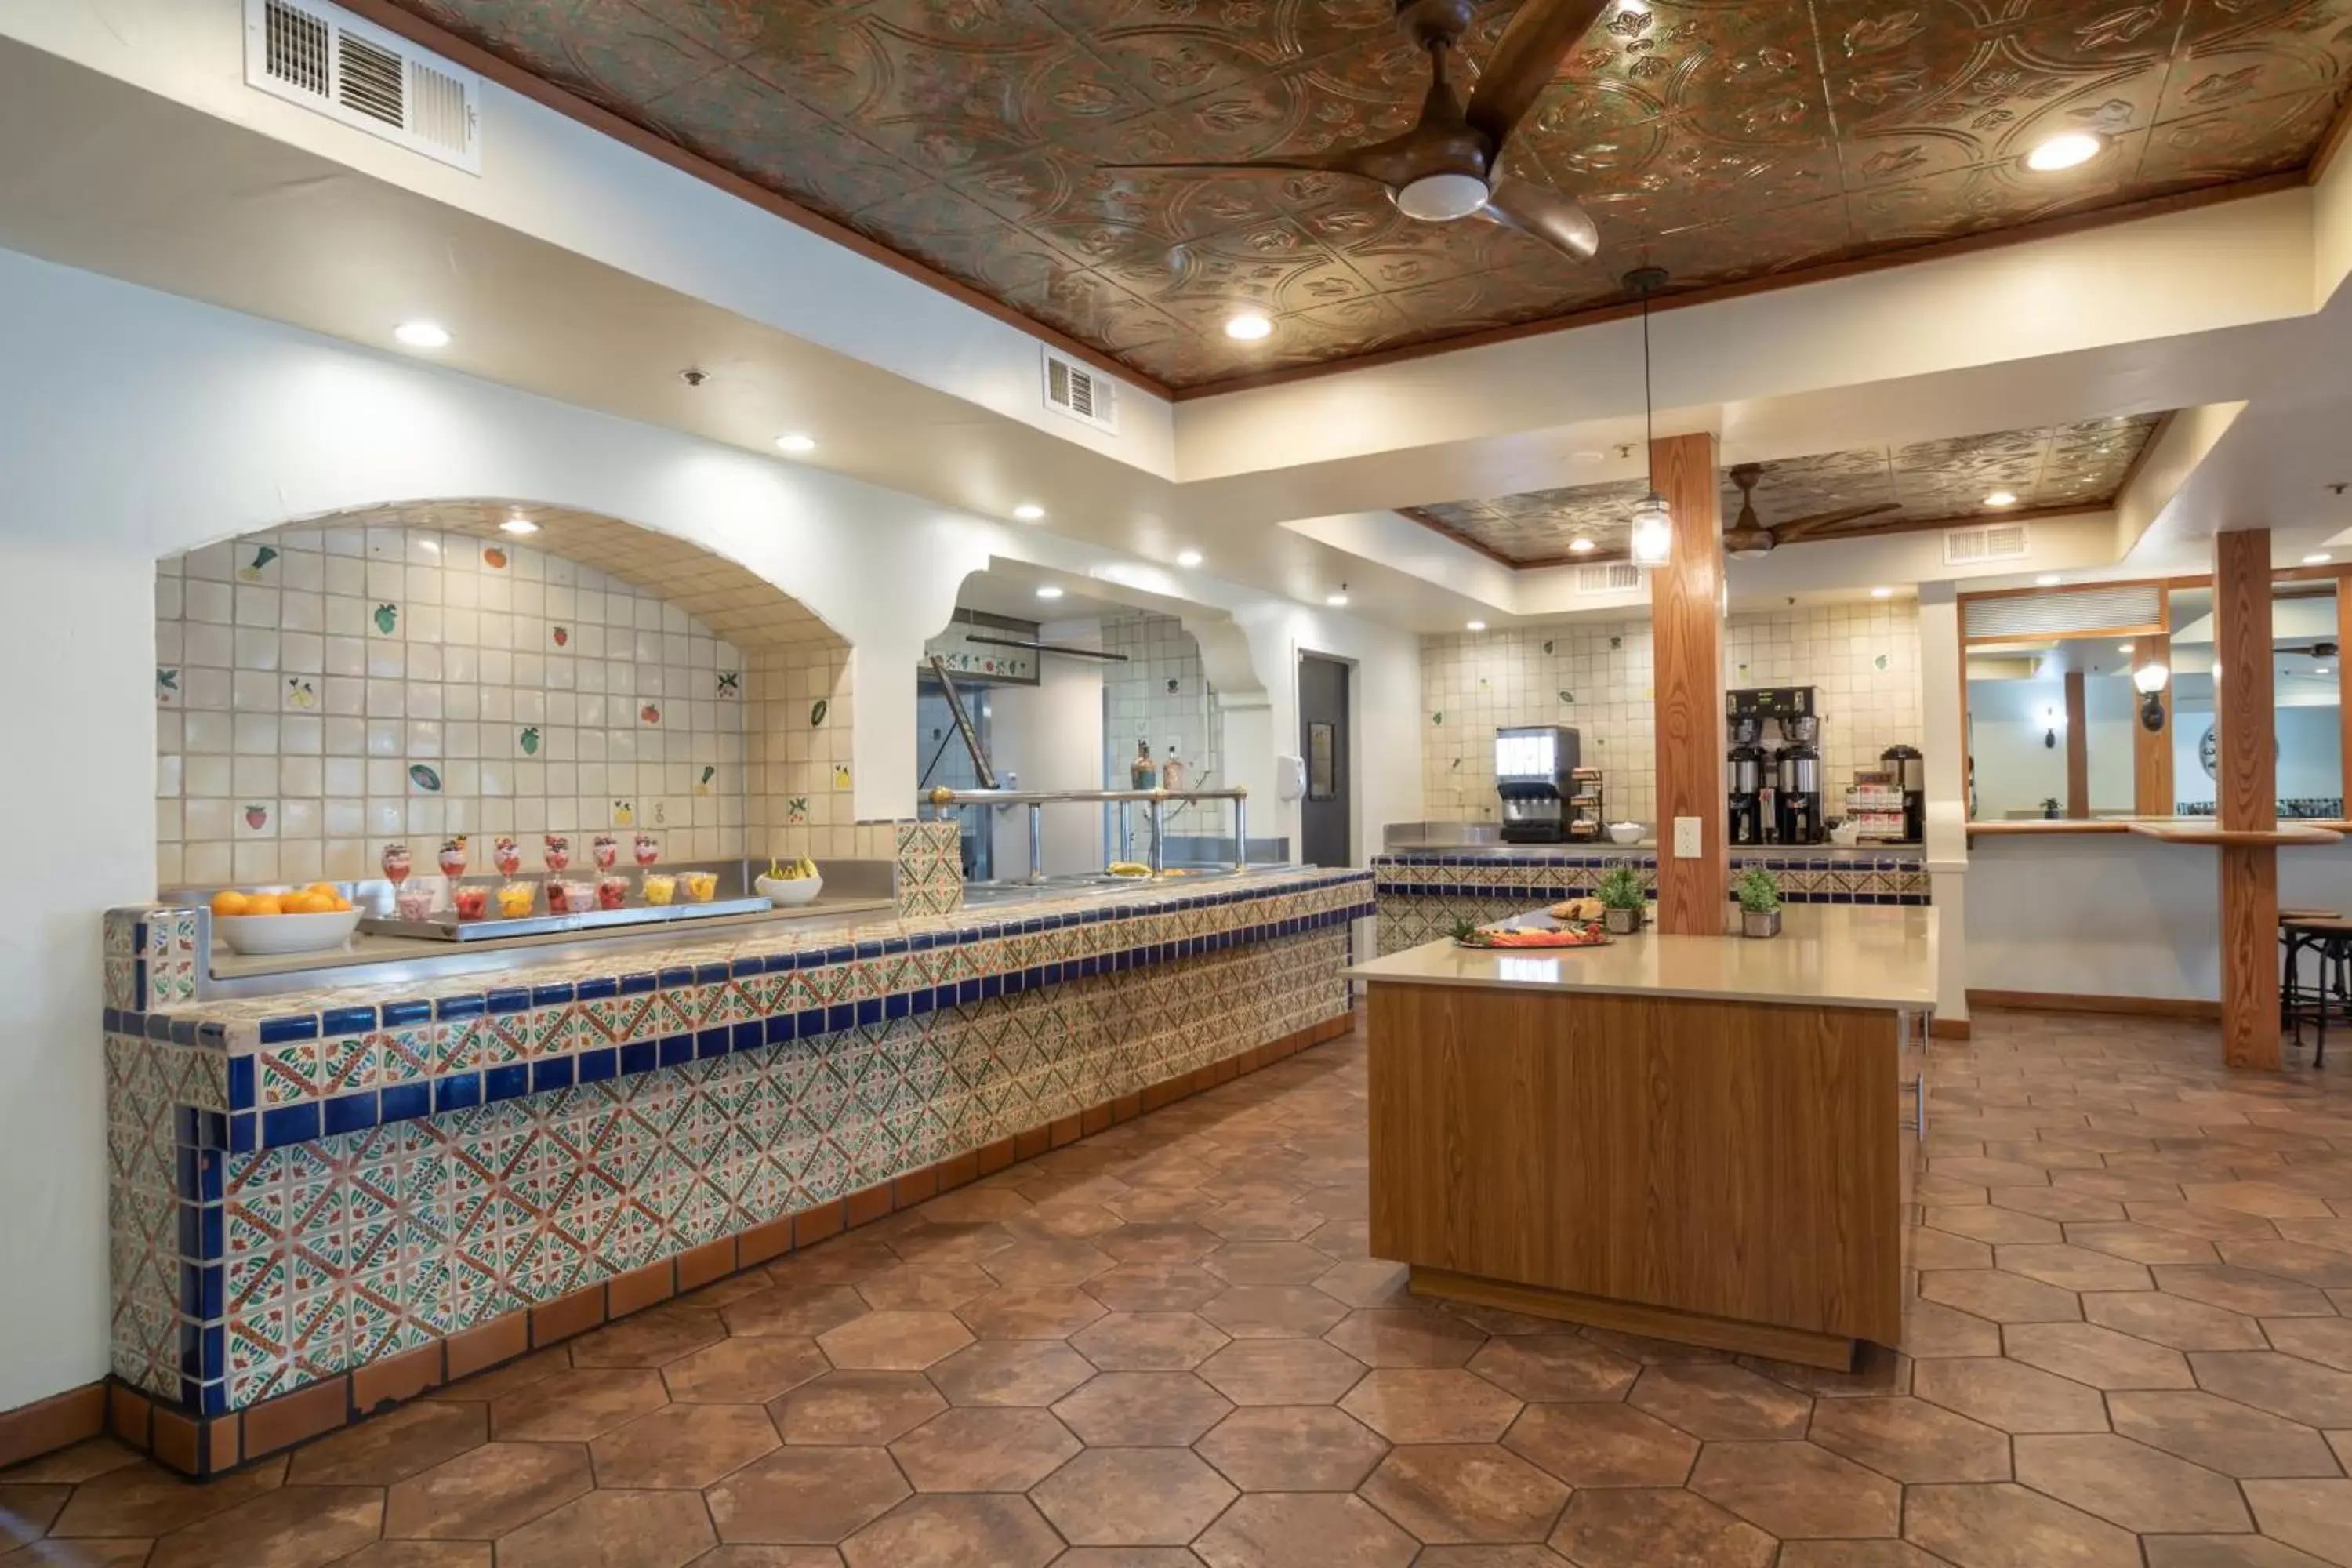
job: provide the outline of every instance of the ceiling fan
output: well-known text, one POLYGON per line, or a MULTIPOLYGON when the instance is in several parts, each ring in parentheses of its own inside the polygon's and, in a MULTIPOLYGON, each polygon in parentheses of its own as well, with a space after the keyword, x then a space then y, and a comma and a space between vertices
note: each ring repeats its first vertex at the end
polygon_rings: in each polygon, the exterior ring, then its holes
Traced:
POLYGON ((1417 123, 1402 134, 1377 143, 1245 162, 1113 164, 1106 167, 1217 174, 1328 173, 1373 180, 1384 187, 1400 211, 1420 221, 1449 222, 1474 216, 1520 231, 1580 259, 1591 259, 1600 247, 1597 227, 1580 204, 1550 187, 1497 174, 1504 146, 1553 79, 1560 64, 1611 0, 1525 0, 1513 16, 1465 105, 1449 77, 1449 61, 1476 7, 1476 0, 1397 0, 1397 25, 1432 60, 1432 82, 1417 123))
POLYGON ((1768 553, 1779 544, 1811 541, 1857 521, 1901 509, 1898 501, 1843 508, 1791 519, 1768 526, 1759 521, 1753 504, 1753 489, 1765 471, 1765 465, 1751 463, 1734 465, 1727 475, 1742 493, 1739 513, 1723 539, 1727 554, 1752 559, 1768 553))

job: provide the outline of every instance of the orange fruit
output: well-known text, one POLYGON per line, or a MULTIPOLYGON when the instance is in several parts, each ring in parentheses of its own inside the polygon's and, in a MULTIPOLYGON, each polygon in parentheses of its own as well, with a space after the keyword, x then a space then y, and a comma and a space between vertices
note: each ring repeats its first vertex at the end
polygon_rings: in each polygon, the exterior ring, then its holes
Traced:
POLYGON ((340 896, 338 889, 334 885, 323 882, 313 882, 305 891, 313 896, 324 898, 331 900, 338 900, 340 896))
POLYGON ((237 917, 249 913, 247 895, 233 889, 225 889, 215 894, 210 901, 211 911, 217 917, 237 917))
POLYGON ((279 895, 270 894, 256 894, 246 897, 243 913, 252 916, 273 916, 283 912, 282 900, 279 895))
POLYGON ((328 912, 332 905, 331 900, 311 892, 304 891, 287 895, 281 901, 281 910, 283 913, 306 915, 328 912))

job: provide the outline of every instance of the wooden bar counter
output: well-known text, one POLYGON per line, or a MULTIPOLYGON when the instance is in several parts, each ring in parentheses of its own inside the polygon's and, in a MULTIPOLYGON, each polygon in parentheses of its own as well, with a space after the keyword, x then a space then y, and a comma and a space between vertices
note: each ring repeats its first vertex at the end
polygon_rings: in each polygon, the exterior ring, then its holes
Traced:
POLYGON ((1934 1000, 1936 911, 1929 908, 1790 907, 1781 935, 1769 940, 1644 934, 1595 949, 1517 953, 1431 943, 1351 968, 1370 991, 1370 1251, 1410 1265, 1413 1290, 1652 1336, 1829 1367, 1851 1366, 1859 1341, 1896 1344, 1902 1321, 1904 1205, 1913 1155, 1905 1124, 1919 1065, 1904 1053, 1934 1000))

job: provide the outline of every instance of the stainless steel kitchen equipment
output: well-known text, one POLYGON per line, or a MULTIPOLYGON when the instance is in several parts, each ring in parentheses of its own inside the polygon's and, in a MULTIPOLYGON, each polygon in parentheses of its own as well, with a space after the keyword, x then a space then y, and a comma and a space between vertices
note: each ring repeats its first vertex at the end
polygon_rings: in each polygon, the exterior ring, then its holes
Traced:
POLYGON ((1727 731, 1732 742, 1728 797, 1729 841, 1736 844, 1777 843, 1807 844, 1822 842, 1826 833, 1822 786, 1821 719, 1816 708, 1814 687, 1738 689, 1727 693, 1727 731), (1754 805, 1749 807, 1741 792, 1742 752, 1754 752, 1754 805), (1758 837, 1741 837, 1743 830, 1758 837))
POLYGON ((1917 748, 1898 743, 1882 752, 1880 761, 1892 784, 1901 791, 1904 823, 1903 834, 1905 842, 1924 842, 1925 799, 1924 755, 1917 748))
POLYGON ((1573 728, 1553 725, 1497 728, 1495 758, 1497 794, 1502 803, 1502 837, 1507 843, 1560 843, 1568 839, 1566 803, 1575 794, 1574 776, 1580 759, 1580 733, 1573 728))

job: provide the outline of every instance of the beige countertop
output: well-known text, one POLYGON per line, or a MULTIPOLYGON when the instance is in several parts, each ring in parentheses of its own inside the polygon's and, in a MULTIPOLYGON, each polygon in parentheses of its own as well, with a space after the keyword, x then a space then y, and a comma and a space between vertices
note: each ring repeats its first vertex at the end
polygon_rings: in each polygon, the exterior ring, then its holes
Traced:
POLYGON ((1597 948, 1515 952, 1463 948, 1443 940, 1354 966, 1344 973, 1352 980, 1418 984, 1582 992, 1759 1003, 1911 1010, 1933 1007, 1936 989, 1936 912, 1935 909, 1793 905, 1783 908, 1783 931, 1773 938, 1669 936, 1651 931, 1597 948))

